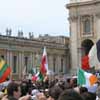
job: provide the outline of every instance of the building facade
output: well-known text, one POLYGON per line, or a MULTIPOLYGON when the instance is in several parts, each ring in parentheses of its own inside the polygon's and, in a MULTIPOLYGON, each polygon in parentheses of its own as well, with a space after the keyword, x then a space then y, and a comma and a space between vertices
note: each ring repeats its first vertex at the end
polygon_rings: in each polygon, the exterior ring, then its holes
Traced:
POLYGON ((12 74, 15 79, 20 79, 22 77, 24 69, 26 68, 26 71, 27 75, 32 68, 35 68, 39 69, 41 61, 42 53, 43 55, 43 50, 44 46, 46 46, 48 61, 49 70, 50 70, 57 74, 63 73, 67 73, 68 69, 70 65, 70 63, 69 56, 70 58, 68 46, 69 44, 69 38, 65 37, 55 37, 55 41, 51 39, 48 38, 51 36, 45 36, 41 37, 37 38, 38 39, 32 37, 30 38, 25 38, 21 35, 20 35, 17 37, 10 36, 12 35, 10 34, 6 35, 8 36, 0 35, 0 55, 9 65, 12 69, 12 74), (45 37, 45 40, 44 38, 45 37))
MULTIPOLYGON (((70 31, 70 42, 71 58, 71 63, 72 69, 71 71, 75 73, 76 73, 76 71, 80 66, 81 68, 81 59, 83 56, 88 54, 90 50, 94 43, 96 43, 97 40, 100 39, 100 9, 99 11, 100 7, 100 0, 70 0, 70 3, 66 5, 66 8, 69 9, 69 15, 70 31)), ((95 67, 98 69, 98 66, 95 67)))

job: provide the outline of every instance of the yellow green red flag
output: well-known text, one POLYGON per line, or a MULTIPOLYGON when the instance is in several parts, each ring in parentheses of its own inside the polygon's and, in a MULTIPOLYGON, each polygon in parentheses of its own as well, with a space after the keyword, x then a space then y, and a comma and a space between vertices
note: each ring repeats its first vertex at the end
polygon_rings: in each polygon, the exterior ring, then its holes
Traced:
POLYGON ((9 75, 10 75, 11 69, 7 63, 6 65, 6 62, 2 59, 0 59, 0 83, 4 82, 9 75))

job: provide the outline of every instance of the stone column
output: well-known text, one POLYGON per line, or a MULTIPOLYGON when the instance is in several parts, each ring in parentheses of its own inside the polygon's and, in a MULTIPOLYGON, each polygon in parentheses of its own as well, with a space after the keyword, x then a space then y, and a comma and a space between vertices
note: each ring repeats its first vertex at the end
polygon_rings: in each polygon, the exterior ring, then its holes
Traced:
POLYGON ((36 67, 36 53, 34 53, 34 58, 33 56, 34 62, 34 67, 36 67))
POLYGON ((40 55, 38 52, 35 52, 33 55, 34 63, 34 67, 37 73, 37 70, 39 70, 39 64, 38 66, 39 62, 40 57, 39 59, 40 55))
POLYGON ((71 30, 71 40, 70 38, 71 42, 70 40, 71 46, 70 44, 71 56, 71 62, 72 60, 71 65, 72 69, 71 67, 71 72, 72 74, 76 74, 78 66, 78 62, 79 64, 78 60, 78 56, 77 47, 78 49, 77 43, 78 39, 77 38, 77 31, 78 33, 77 24, 77 18, 76 17, 72 17, 70 20, 71 30))
POLYGON ((32 55, 33 57, 32 53, 32 51, 29 56, 28 65, 29 69, 28 67, 28 70, 31 70, 32 66, 32 61, 33 63, 32 59, 33 61, 32 55))
MULTIPOLYGON (((96 14, 95 18, 96 16, 96 20, 95 24, 96 22, 96 28, 95 26, 96 30, 96 37, 95 35, 96 39, 95 44, 100 38, 100 13, 96 14)), ((95 67, 95 69, 99 70, 99 68, 100 64, 98 63, 95 67)))
POLYGON ((52 61, 53 57, 52 59, 52 55, 49 54, 47 57, 48 59, 48 69, 53 71, 53 60, 52 61))
POLYGON ((11 80, 13 77, 13 70, 12 57, 12 51, 9 51, 8 49, 7 54, 7 59, 8 63, 12 70, 10 76, 11 80))
POLYGON ((58 55, 55 55, 55 60, 56 58, 55 63, 55 71, 58 75, 59 72, 58 69, 59 64, 58 66, 58 55))
POLYGON ((10 51, 7 50, 7 62, 9 65, 10 67, 10 51))
POLYGON ((69 71, 71 67, 70 63, 71 61, 70 57, 70 53, 68 52, 64 57, 65 61, 64 59, 65 65, 64 64, 66 71, 63 72, 68 73, 69 73, 69 71))
POLYGON ((69 69, 68 70, 69 64, 69 58, 65 57, 68 55, 64 55, 63 58, 63 72, 66 73, 67 73, 69 69))
POLYGON ((51 61, 52 64, 52 68, 54 72, 54 58, 55 60, 55 74, 56 72, 56 58, 54 54, 53 54, 51 58, 52 62, 51 61))
POLYGON ((17 57, 17 61, 16 70, 16 76, 20 79, 21 79, 20 66, 20 60, 21 58, 20 57, 22 56, 18 54, 20 53, 17 51, 15 51, 15 56, 17 57), (19 59, 19 58, 20 58, 20 59, 19 59))
POLYGON ((61 56, 59 55, 57 55, 57 63, 56 61, 57 65, 58 73, 60 73, 62 65, 61 67, 61 56))
POLYGON ((22 74, 22 73, 24 69, 22 69, 22 53, 20 51, 18 54, 18 65, 17 63, 18 67, 19 78, 21 78, 22 74))
POLYGON ((34 53, 31 53, 31 64, 33 68, 34 66, 34 53))
POLYGON ((21 52, 21 66, 20 64, 21 68, 21 72, 23 75, 24 68, 25 70, 24 61, 24 52, 21 52))
POLYGON ((35 66, 35 53, 33 51, 32 56, 33 61, 32 64, 34 68, 35 66))
POLYGON ((97 39, 98 41, 100 38, 100 14, 97 14, 96 17, 96 27, 97 39))
POLYGON ((11 51, 7 52, 9 53, 8 56, 9 54, 8 58, 9 56, 8 60, 9 58, 9 64, 11 67, 12 68, 13 67, 12 62, 13 64, 12 60, 13 62, 12 57, 12 52, 11 51))

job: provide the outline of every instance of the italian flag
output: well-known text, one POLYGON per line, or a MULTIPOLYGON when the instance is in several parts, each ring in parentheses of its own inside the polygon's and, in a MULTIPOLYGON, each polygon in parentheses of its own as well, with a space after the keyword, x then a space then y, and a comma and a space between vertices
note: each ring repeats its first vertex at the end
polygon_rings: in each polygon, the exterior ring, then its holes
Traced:
POLYGON ((40 70, 37 74, 32 77, 32 80, 35 81, 43 81, 43 80, 45 76, 48 72, 48 63, 47 58, 46 47, 44 47, 43 53, 41 61, 40 70))
POLYGON ((44 78, 42 74, 40 73, 42 72, 39 72, 32 77, 32 81, 43 81, 44 78))
POLYGON ((83 86, 81 85, 89 86, 93 86, 97 81, 97 77, 91 73, 89 73, 81 69, 79 69, 77 75, 78 73, 77 77, 78 75, 77 81, 78 85, 83 86))
POLYGON ((9 75, 10 75, 11 69, 6 63, 3 59, 0 59, 0 83, 4 82, 9 75))

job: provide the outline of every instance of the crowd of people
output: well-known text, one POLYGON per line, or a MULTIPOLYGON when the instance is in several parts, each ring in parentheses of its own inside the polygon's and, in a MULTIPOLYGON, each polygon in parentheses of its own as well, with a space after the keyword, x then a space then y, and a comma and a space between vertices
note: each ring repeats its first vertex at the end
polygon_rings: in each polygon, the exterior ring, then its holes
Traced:
POLYGON ((14 80, 9 82, 8 85, 2 88, 1 87, 0 94, 0 100, 100 100, 100 90, 99 83, 96 83, 94 86, 90 87, 78 86, 77 83, 77 79, 72 77, 73 78, 62 79, 64 78, 61 78, 57 77, 52 79, 46 78, 46 80, 40 81, 34 81, 26 79, 27 80, 17 80, 19 81, 14 80))

